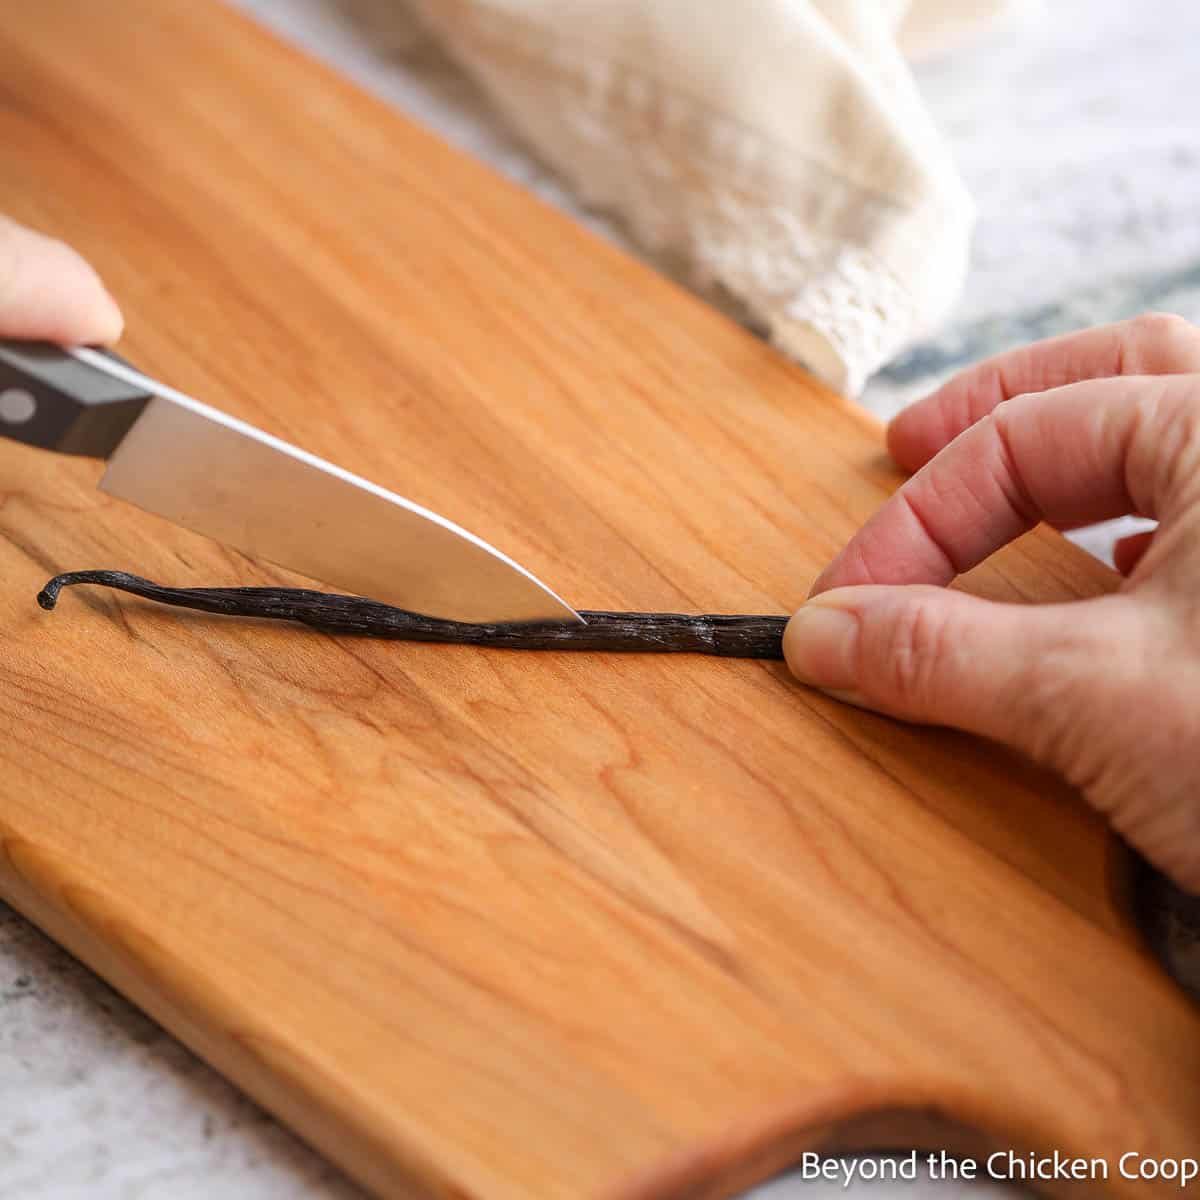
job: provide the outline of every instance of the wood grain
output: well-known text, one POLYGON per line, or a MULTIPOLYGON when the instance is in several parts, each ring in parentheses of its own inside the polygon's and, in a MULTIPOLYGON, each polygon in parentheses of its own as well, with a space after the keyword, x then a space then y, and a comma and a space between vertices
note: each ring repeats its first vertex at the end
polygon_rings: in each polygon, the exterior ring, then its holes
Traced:
MULTIPOLYGON (((812 1146, 918 1138, 1101 1155, 1193 1152, 1200 1123, 1200 1016, 1140 947, 1127 914, 1125 856, 1064 785, 982 741, 877 719, 795 686, 779 664, 679 656, 515 655, 475 648, 377 642, 156 608, 123 596, 80 593, 70 621, 38 611, 32 596, 58 570, 109 565, 177 584, 305 585, 95 492, 99 466, 0 443, 0 891, 20 908, 352 1173, 385 1196, 643 1200, 726 1195, 812 1146)), ((787 613, 840 544, 896 483, 871 420, 704 306, 230 13, 186 0, 40 1, 0 27, 0 210, 71 240, 98 264, 130 318, 123 353, 177 386, 448 514, 515 556, 580 606, 610 609, 787 613)), ((1056 537, 1039 531, 971 575, 965 586, 993 598, 1060 599, 1104 590, 1108 574, 1056 537)), ((1148 1196, 1157 1188, 1114 1178, 1091 1193, 1148 1196)))

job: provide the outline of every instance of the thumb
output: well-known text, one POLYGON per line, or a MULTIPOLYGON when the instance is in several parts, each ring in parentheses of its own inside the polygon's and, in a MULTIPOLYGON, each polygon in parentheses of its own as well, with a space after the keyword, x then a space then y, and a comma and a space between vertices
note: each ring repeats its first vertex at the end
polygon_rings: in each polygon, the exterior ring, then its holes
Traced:
POLYGON ((123 323, 120 311, 91 266, 79 254, 63 243, 20 226, 7 218, 0 217, 0 337, 39 339, 65 344, 114 342, 120 335, 123 323))
POLYGON ((1071 732, 1094 732, 1088 726, 1113 719, 1112 690, 1128 680, 1117 659, 1135 653, 1137 621, 1126 597, 1114 596, 1070 604, 1031 606, 996 603, 937 587, 869 585, 832 589, 808 601, 790 620, 783 640, 788 667, 800 680, 850 702, 908 720, 956 727, 1007 743, 1070 775, 1076 775, 1084 765, 1071 760, 1083 752, 1071 732))

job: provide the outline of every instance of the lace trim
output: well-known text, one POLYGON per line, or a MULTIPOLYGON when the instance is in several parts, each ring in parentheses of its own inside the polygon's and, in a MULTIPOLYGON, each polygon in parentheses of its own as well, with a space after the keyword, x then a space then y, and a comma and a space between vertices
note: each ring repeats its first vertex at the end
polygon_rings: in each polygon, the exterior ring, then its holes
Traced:
POLYGON ((671 90, 632 65, 598 60, 507 14, 482 12, 473 5, 442 0, 425 8, 425 21, 443 31, 450 49, 478 75, 513 122, 566 175, 586 204, 618 213, 641 245, 659 258, 682 259, 684 280, 701 292, 729 291, 763 323, 774 341, 840 391, 857 392, 870 375, 949 305, 965 271, 966 215, 948 204, 940 222, 946 231, 930 251, 923 297, 862 240, 874 230, 912 218, 897 203, 865 191, 811 159, 789 171, 786 154, 745 126, 671 90), (818 235, 806 215, 817 213, 825 226, 818 235))

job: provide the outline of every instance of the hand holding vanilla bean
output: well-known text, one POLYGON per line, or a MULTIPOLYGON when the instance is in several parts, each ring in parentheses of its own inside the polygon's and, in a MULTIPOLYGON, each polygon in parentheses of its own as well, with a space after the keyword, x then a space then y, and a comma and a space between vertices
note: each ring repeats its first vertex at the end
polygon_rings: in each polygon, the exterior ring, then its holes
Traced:
POLYGON ((1200 331, 1178 317, 1151 315, 1032 346, 983 362, 893 420, 887 435, 894 459, 917 473, 883 506, 822 574, 785 634, 785 656, 797 677, 860 705, 910 720, 954 726, 1008 743, 1064 774, 1142 853, 1187 889, 1200 892, 1200 331), (1117 594, 1073 604, 1030 606, 993 603, 944 588, 951 580, 1042 520, 1064 530, 1127 513, 1157 518, 1160 527, 1119 541, 1114 558, 1125 579, 1117 594))

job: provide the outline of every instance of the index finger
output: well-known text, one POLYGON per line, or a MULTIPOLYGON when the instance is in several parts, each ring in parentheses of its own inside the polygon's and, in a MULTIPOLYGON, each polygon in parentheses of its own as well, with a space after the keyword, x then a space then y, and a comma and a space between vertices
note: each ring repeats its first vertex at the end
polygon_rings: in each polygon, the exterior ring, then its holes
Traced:
POLYGON ((898 414, 887 428, 888 450, 897 463, 911 471, 919 469, 954 438, 990 413, 997 405, 1016 396, 1043 391, 1087 380, 1133 375, 1185 374, 1200 371, 1200 330, 1181 317, 1172 314, 1148 313, 1131 320, 1046 340, 989 358, 957 375, 937 391, 898 414))
POLYGON ((1132 513, 1167 519, 1179 489, 1189 486, 1200 465, 1200 375, 1097 380, 1017 398, 998 407, 958 437, 905 484, 881 507, 816 581, 811 593, 860 584, 945 584, 1044 519, 1063 528, 1132 513))

